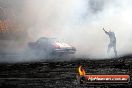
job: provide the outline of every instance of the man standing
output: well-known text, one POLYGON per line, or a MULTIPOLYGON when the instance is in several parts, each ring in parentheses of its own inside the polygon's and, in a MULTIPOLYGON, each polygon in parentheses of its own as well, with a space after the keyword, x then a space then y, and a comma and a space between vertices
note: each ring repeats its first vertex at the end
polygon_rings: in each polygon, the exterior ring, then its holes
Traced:
POLYGON ((114 50, 115 56, 117 57, 116 42, 116 40, 115 33, 110 30, 108 33, 103 27, 104 32, 108 35, 110 39, 110 44, 109 42, 107 53, 109 53, 111 48, 115 49, 114 50))

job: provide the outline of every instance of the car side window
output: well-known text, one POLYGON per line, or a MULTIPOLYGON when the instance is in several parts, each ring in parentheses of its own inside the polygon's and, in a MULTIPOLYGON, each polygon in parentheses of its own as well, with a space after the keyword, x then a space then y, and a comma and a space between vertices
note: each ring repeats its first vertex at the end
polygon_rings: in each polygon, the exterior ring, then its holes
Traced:
POLYGON ((39 44, 47 43, 47 39, 40 39, 36 42, 39 44))

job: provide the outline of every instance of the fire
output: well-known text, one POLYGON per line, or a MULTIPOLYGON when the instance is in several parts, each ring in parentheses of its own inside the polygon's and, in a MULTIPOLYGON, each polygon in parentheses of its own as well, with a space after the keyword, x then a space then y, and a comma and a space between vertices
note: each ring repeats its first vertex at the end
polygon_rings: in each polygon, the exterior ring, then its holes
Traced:
POLYGON ((80 75, 80 76, 84 76, 86 74, 84 68, 83 70, 82 66, 79 66, 78 70, 80 75))

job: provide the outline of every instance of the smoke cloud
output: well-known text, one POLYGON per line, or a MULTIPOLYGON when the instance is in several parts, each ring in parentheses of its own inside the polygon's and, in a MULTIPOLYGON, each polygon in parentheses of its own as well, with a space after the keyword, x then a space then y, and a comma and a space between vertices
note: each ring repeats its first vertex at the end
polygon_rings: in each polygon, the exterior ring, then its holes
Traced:
POLYGON ((107 49, 109 42, 109 38, 104 32, 102 29, 103 28, 114 31, 117 39, 117 51, 119 56, 130 54, 132 53, 131 46, 132 48, 132 37, 131 32, 132 26, 131 28, 132 22, 131 23, 132 17, 132 1, 130 0, 79 0, 24 0, 23 6, 21 12, 21 17, 20 19, 22 24, 25 25, 25 31, 27 31, 28 36, 27 41, 34 41, 43 36, 50 37, 55 37, 59 40, 63 41, 71 45, 76 47, 77 49, 76 57, 98 58, 109 58, 114 57, 114 53, 112 49, 110 55, 107 54, 107 49))
POLYGON ((32 36, 29 36, 33 39, 36 39, 42 36, 45 36, 56 37, 76 47, 77 49, 77 55, 80 56, 85 56, 95 58, 109 57, 113 57, 113 53, 111 50, 111 54, 108 56, 106 52, 109 41, 109 39, 102 30, 103 26, 106 30, 111 30, 115 32, 117 39, 117 47, 118 55, 122 55, 129 54, 132 52, 129 48, 131 47, 131 23, 132 25, 131 18, 132 20, 131 14, 132 16, 131 5, 132 4, 131 0, 106 0, 108 1, 102 0, 55 0, 57 1, 49 0, 35 0, 33 1, 30 0, 26 1, 26 7, 27 17, 32 24, 30 28, 29 26, 28 33, 32 36))

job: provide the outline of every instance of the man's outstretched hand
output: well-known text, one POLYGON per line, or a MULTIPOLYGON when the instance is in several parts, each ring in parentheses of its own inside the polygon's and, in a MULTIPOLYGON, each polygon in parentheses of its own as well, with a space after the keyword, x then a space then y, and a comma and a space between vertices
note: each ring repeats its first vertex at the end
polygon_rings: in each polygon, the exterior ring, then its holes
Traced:
POLYGON ((102 29, 106 32, 107 32, 104 28, 102 29))
POLYGON ((103 28, 104 32, 107 34, 109 33, 103 28))
POLYGON ((103 30, 105 31, 104 27, 103 30))

